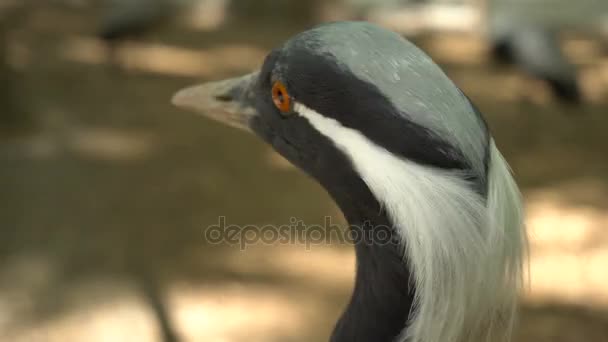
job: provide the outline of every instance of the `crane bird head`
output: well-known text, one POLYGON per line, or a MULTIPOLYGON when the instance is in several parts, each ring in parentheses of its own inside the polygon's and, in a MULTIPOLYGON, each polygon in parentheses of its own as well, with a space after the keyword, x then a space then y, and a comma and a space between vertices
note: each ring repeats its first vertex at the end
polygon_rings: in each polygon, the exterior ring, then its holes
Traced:
POLYGON ((190 87, 177 93, 172 100, 175 104, 236 127, 252 131, 290 161, 320 182, 340 206, 351 226, 372 222, 363 229, 374 230, 374 224, 388 224, 397 243, 388 245, 356 244, 357 268, 355 287, 351 301, 335 328, 332 341, 492 342, 508 340, 515 313, 526 243, 520 194, 505 161, 497 149, 484 120, 469 100, 425 53, 397 34, 368 23, 358 22, 339 22, 319 26, 295 36, 269 54, 260 70, 242 77, 190 87))

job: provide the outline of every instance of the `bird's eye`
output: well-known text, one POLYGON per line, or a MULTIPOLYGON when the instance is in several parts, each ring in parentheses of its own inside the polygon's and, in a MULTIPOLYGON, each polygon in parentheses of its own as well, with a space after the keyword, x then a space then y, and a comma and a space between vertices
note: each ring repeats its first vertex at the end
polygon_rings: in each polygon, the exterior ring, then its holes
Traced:
POLYGON ((283 114, 287 114, 291 112, 291 98, 287 91, 285 86, 282 82, 278 81, 273 84, 272 91, 272 98, 275 105, 283 114))

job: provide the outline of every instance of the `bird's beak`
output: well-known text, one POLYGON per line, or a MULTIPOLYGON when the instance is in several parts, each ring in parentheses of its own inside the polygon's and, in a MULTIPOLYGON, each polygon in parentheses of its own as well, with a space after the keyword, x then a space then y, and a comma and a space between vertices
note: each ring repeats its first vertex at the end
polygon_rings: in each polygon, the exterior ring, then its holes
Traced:
POLYGON ((207 117, 226 124, 230 126, 250 131, 249 122, 257 113, 254 107, 254 98, 255 94, 253 90, 255 84, 257 80, 258 71, 244 76, 192 86, 178 91, 173 97, 172 102, 175 106, 192 111, 197 112, 207 117))

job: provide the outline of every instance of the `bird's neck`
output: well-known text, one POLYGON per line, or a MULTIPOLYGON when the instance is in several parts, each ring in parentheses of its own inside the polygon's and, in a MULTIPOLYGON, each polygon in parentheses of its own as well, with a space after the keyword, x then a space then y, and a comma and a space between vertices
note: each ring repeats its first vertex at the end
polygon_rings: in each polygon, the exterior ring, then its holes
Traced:
POLYGON ((398 243, 390 221, 378 203, 371 194, 358 197, 364 199, 353 203, 348 199, 335 197, 349 223, 353 235, 356 254, 356 272, 354 289, 349 303, 335 327, 331 340, 333 342, 352 341, 394 341, 403 331, 409 317, 414 295, 414 290, 410 283, 410 272, 403 258, 403 249, 398 243))

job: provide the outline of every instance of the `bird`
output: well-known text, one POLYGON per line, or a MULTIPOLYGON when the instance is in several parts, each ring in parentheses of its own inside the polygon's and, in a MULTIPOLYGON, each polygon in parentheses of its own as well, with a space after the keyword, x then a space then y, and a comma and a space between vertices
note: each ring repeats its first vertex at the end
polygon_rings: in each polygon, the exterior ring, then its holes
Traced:
POLYGON ((104 10, 101 18, 96 36, 104 44, 107 51, 107 58, 111 65, 129 68, 131 64, 127 50, 120 52, 130 42, 139 40, 163 28, 175 23, 189 11, 193 11, 196 5, 203 1, 197 0, 104 0, 104 10))
POLYGON ((173 95, 172 102, 178 107, 253 133, 288 160, 322 185, 341 210, 354 236, 373 236, 382 231, 390 233, 390 238, 353 239, 356 261, 354 284, 350 300, 336 324, 330 338, 331 342, 486 342, 509 341, 516 318, 518 297, 525 279, 523 268, 526 261, 527 239, 523 220, 522 197, 506 161, 498 149, 485 120, 471 101, 422 50, 397 33, 366 22, 344 21, 322 24, 297 34, 270 52, 259 70, 243 76, 185 87, 173 95))
POLYGON ((105 0, 105 10, 100 25, 98 33, 98 37, 112 45, 126 39, 140 36, 160 26, 165 22, 170 20, 179 10, 181 6, 184 6, 187 0, 179 0, 175 1, 167 0, 105 0))
MULTIPOLYGON (((542 23, 542 18, 537 18, 532 15, 527 16, 525 10, 514 5, 509 6, 509 0, 493 0, 489 9, 490 13, 488 17, 490 52, 492 56, 497 62, 514 65, 532 77, 542 80, 549 86, 556 99, 566 103, 577 104, 582 102, 582 96, 580 86, 577 80, 577 69, 568 59, 561 49, 559 37, 560 30, 559 25, 550 25, 542 23)), ((519 7, 526 7, 525 3, 519 7)))
POLYGON ((104 44, 107 50, 107 58, 112 66, 127 67, 129 66, 128 56, 120 54, 120 48, 125 46, 126 42, 139 39, 147 34, 156 30, 172 20, 178 12, 184 0, 104 0, 104 9, 98 29, 97 36, 104 44))

